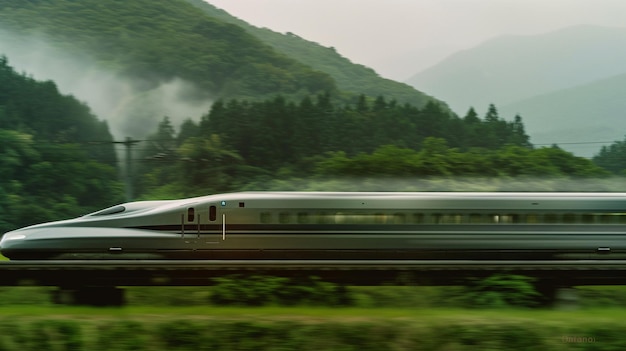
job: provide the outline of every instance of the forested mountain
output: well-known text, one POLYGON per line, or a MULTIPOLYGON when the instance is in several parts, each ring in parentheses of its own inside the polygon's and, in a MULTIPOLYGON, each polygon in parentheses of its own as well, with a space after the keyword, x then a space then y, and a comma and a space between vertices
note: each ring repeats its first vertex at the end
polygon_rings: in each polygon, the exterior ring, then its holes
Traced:
MULTIPOLYGON (((126 136, 143 137, 147 126, 156 126, 160 118, 167 115, 179 122, 188 117, 200 118, 214 100, 235 98, 253 100, 262 100, 279 94, 296 102, 307 95, 328 92, 336 99, 349 101, 364 93, 373 99, 379 95, 420 106, 433 100, 409 86, 383 79, 367 68, 353 64, 332 50, 290 35, 284 35, 254 28, 202 2, 191 3, 185 0, 140 0, 126 1, 104 0, 56 0, 24 1, 0 0, 0 51, 20 64, 39 59, 39 66, 49 66, 42 78, 58 81, 61 88, 93 106, 98 115, 110 121, 114 134, 119 138, 126 136), (91 77, 90 83, 83 82, 77 87, 73 86, 80 77, 91 77), (23 53, 26 42, 29 46, 29 53, 23 53), (69 83, 65 84, 66 76, 73 76, 69 83), (62 71, 62 76, 53 74, 62 71)), ((30 72, 32 67, 24 64, 19 69, 30 72)))
POLYGON ((100 121, 90 113, 89 108, 72 97, 61 95, 53 82, 40 82, 15 72, 4 57, 0 57, 0 232, 28 224, 76 216, 100 208, 104 205, 121 200, 121 187, 118 181, 112 139, 105 122, 100 121))
MULTIPOLYGON (((87 106, 79 102, 74 97, 61 95, 58 91, 54 81, 40 82, 26 76, 16 73, 4 56, 0 56, 0 129, 14 130, 29 134, 37 140, 44 140, 56 143, 75 143, 99 141, 111 143, 112 139, 106 122, 98 120, 91 112, 87 106)), ((112 146, 106 147, 90 148, 90 155, 106 163, 114 165, 115 159, 112 146)))
MULTIPOLYGON (((401 105, 380 97, 371 103, 362 95, 355 104, 340 105, 330 99, 328 95, 319 95, 315 98, 306 97, 297 104, 280 97, 256 102, 234 100, 216 103, 210 113, 204 116, 199 124, 189 120, 176 132, 169 120, 164 119, 144 150, 140 181, 136 188, 147 198, 171 198, 234 190, 366 190, 358 180, 372 178, 399 177, 403 179, 423 180, 439 177, 605 177, 608 173, 585 159, 579 158, 557 147, 532 149, 519 116, 510 122, 500 118, 494 105, 490 106, 487 114, 482 119, 472 110, 463 118, 456 117, 433 102, 420 109, 407 104, 401 105), (349 186, 324 183, 328 179, 342 179, 347 177, 354 180, 349 186)), ((389 192, 391 186, 381 188, 389 192)))
POLYGON ((501 107, 502 113, 519 113, 525 116, 524 122, 529 134, 533 136, 533 143, 544 144, 562 143, 562 147, 580 156, 591 157, 597 154, 602 144, 608 145, 613 141, 621 140, 626 134, 626 120, 623 115, 626 110, 626 73, 576 87, 534 97, 501 107))
POLYGON ((0 26, 18 34, 41 35, 72 53, 91 55, 100 63, 126 76, 136 78, 145 84, 156 84, 176 77, 192 82, 213 96, 224 97, 257 97, 280 92, 295 94, 300 91, 310 93, 336 89, 331 77, 276 52, 237 26, 210 17, 182 0, 136 0, 130 1, 96 0, 73 1, 69 0, 16 1, 2 0, 0 4, 0 26))
POLYGON ((616 174, 619 174, 623 176, 626 175, 626 137, 623 140, 615 142, 607 146, 603 146, 598 154, 594 156, 593 161, 598 165, 616 174))
POLYGON ((338 87, 342 91, 366 95, 371 97, 381 96, 394 99, 401 103, 408 103, 421 107, 434 99, 406 84, 382 78, 372 69, 353 62, 342 56, 333 48, 324 47, 314 42, 309 41, 293 33, 281 34, 265 28, 258 28, 230 15, 224 11, 202 0, 185 0, 201 9, 208 14, 225 22, 237 25, 283 54, 299 61, 319 71, 327 73, 334 78, 338 87))
POLYGON ((501 106, 528 98, 582 85, 621 74, 626 72, 623 63, 626 59, 626 28, 611 28, 592 26, 575 26, 543 34, 520 36, 504 36, 495 38, 473 48, 454 54, 438 64, 411 77, 407 82, 418 89, 425 91, 445 101, 458 113, 465 113, 469 107, 479 108, 492 103, 501 106))
POLYGON ((626 122, 623 118, 626 75, 626 28, 611 28, 592 26, 576 26, 540 35, 499 37, 452 56, 435 66, 412 77, 409 83, 444 100, 458 113, 464 113, 471 105, 478 109, 490 103, 496 103, 504 115, 521 114, 524 118, 527 130, 535 144, 558 144, 579 156, 590 157, 599 151, 600 145, 592 142, 619 140, 626 132, 626 122))

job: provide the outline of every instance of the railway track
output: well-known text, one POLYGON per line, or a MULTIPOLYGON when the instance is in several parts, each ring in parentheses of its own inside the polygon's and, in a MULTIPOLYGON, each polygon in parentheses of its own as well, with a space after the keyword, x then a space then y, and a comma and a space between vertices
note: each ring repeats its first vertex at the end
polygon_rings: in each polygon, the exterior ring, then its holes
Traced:
POLYGON ((526 275, 557 282, 562 285, 626 284, 626 260, 607 260, 517 261, 495 260, 486 261, 466 260, 105 260, 101 261, 85 260, 64 260, 60 261, 12 261, 0 262, 0 285, 26 285, 73 286, 80 285, 103 286, 196 285, 212 285, 215 277, 239 274, 255 274, 285 276, 316 276, 329 281, 357 285, 371 285, 395 283, 407 283, 441 285, 457 284, 470 277, 479 277, 501 272, 526 275))

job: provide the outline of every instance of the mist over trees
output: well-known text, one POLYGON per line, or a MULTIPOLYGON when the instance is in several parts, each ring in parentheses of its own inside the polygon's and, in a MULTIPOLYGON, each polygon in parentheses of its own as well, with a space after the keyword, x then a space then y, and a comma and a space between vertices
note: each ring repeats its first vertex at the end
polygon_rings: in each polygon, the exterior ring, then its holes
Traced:
POLYGON ((115 2, 96 0, 75 1, 61 0, 40 2, 0 0, 0 22, 5 29, 21 35, 38 33, 67 51, 77 54, 89 54, 102 65, 126 77, 135 78, 137 84, 152 86, 177 78, 193 83, 202 91, 213 96, 257 98, 280 91, 289 94, 314 93, 320 91, 333 91, 337 88, 331 77, 277 52, 239 27, 213 18, 183 0, 163 1, 140 0, 115 2))
POLYGON ((69 93, 88 103, 98 116, 109 121, 112 133, 118 138, 128 137, 144 138, 146 127, 154 129, 162 116, 167 115, 177 124, 186 118, 199 118, 217 99, 267 100, 278 94, 290 100, 298 101, 306 96, 329 92, 337 99, 347 102, 360 94, 371 96, 382 95, 422 107, 429 101, 443 103, 404 84, 381 78, 371 69, 351 62, 333 50, 289 34, 281 34, 253 27, 202 1, 182 0, 140 0, 121 2, 113 0, 75 0, 25 1, 0 0, 0 46, 6 55, 19 65, 19 69, 31 72, 41 79, 55 81, 64 93, 69 93))
MULTIPOLYGON (((498 177, 538 176, 543 177, 603 177, 609 173, 587 160, 575 156, 556 147, 535 149, 530 143, 519 115, 510 122, 500 117, 495 106, 489 106, 488 113, 481 118, 472 108, 462 119, 432 102, 420 108, 379 97, 373 98, 362 95, 347 104, 334 100, 329 92, 306 97, 297 102, 280 96, 260 101, 236 100, 219 101, 197 122, 190 120, 176 126, 166 116, 133 157, 135 187, 139 198, 173 198, 239 190, 304 190, 297 183, 298 179, 312 180, 325 190, 362 190, 354 183, 351 188, 327 186, 326 180, 358 177, 420 179, 461 176, 498 177)), ((60 94, 52 81, 41 82, 14 71, 4 56, 0 61, 0 164, 0 230, 5 231, 29 224, 77 216, 123 201, 123 186, 118 180, 117 163, 107 125, 91 114, 89 108, 72 97, 60 94)))
POLYGON ((89 108, 72 97, 61 95, 53 82, 40 82, 15 72, 9 65, 5 56, 0 59, 0 232, 28 224, 72 217, 98 209, 106 202, 113 203, 119 201, 122 187, 117 179, 116 160, 111 137, 106 123, 98 120, 90 113, 89 108))
POLYGON ((280 96, 265 101, 219 100, 198 124, 189 120, 181 126, 178 133, 167 117, 162 120, 157 131, 149 137, 149 146, 143 150, 138 188, 144 198, 191 196, 244 189, 264 190, 273 189, 279 179, 278 187, 291 188, 289 182, 295 179, 323 180, 336 178, 399 177, 406 179, 425 179, 441 177, 606 177, 608 173, 588 160, 577 157, 557 147, 534 149, 525 133, 521 117, 517 115, 512 122, 501 118, 492 104, 483 119, 471 109, 464 118, 460 118, 431 103, 419 108, 406 104, 401 105, 380 97, 373 99, 361 95, 353 104, 334 103, 329 94, 321 94, 314 97, 306 97, 298 103, 291 102, 280 96))
POLYGON ((373 69, 360 64, 351 62, 348 58, 344 57, 332 47, 326 47, 290 32, 284 34, 275 32, 269 29, 255 27, 202 0, 185 0, 189 3, 197 7, 210 16, 228 23, 235 24, 270 46, 278 52, 305 64, 316 70, 330 75, 335 81, 339 91, 350 97, 361 94, 369 96, 377 96, 382 95, 386 97, 395 99, 401 103, 409 103, 422 108, 430 101, 435 101, 435 98, 415 89, 409 85, 380 77, 373 69))

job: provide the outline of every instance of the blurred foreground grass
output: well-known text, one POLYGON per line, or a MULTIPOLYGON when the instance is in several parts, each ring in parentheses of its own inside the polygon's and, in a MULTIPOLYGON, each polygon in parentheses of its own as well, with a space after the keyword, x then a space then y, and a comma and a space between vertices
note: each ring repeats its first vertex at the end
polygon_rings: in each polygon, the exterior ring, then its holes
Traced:
MULTIPOLYGON (((457 286, 346 286, 351 303, 341 310, 352 308, 373 309, 406 309, 410 310, 419 309, 458 309, 467 308, 476 309, 475 305, 468 305, 466 297, 467 291, 465 287, 457 286)), ((159 286, 125 287, 126 303, 126 308, 155 308, 160 307, 187 308, 213 308, 224 307, 224 304, 211 302, 212 293, 218 288, 209 286, 183 287, 159 286)), ((575 288, 577 299, 574 308, 583 310, 626 309, 626 286, 583 286, 575 288)), ((0 286, 0 308, 14 308, 18 306, 51 307, 56 308, 50 298, 55 287, 27 286, 0 286)), ((319 304, 305 304, 314 310, 317 306, 324 307, 319 304)), ((542 311, 538 309, 528 309, 528 311, 542 311)), ((268 306, 279 306, 273 303, 268 306)))
POLYGON ((626 350, 625 287, 618 286, 578 288, 580 306, 567 310, 548 308, 521 309, 509 308, 487 309, 456 307, 454 296, 464 291, 458 287, 387 286, 373 287, 348 287, 357 298, 354 307, 299 306, 225 307, 208 303, 211 287, 127 287, 128 307, 83 307, 54 305, 49 302, 50 287, 0 287, 0 351, 53 350, 136 350, 189 350, 320 351, 331 350, 354 351, 407 350, 458 351, 473 350, 626 350))
POLYGON ((135 307, 111 308, 10 306, 0 308, 0 349, 8 351, 47 350, 136 350, 195 350, 308 351, 340 350, 344 351, 419 350, 445 351, 486 350, 624 350, 626 346, 624 309, 584 309, 572 311, 506 309, 492 310, 465 309, 401 308, 241 307, 135 307))
POLYGON ((201 320, 233 320, 276 321, 343 322, 386 320, 410 321, 428 323, 451 321, 484 322, 508 321, 527 322, 537 321, 570 324, 574 321, 588 323, 625 323, 626 308, 581 308, 573 310, 562 310, 549 308, 535 309, 517 309, 513 308, 491 309, 435 308, 395 308, 313 307, 307 306, 285 307, 276 306, 260 307, 177 306, 101 307, 75 306, 23 306, 4 306, 0 308, 2 318, 32 319, 51 318, 89 320, 112 320, 123 319, 147 321, 180 317, 201 320))

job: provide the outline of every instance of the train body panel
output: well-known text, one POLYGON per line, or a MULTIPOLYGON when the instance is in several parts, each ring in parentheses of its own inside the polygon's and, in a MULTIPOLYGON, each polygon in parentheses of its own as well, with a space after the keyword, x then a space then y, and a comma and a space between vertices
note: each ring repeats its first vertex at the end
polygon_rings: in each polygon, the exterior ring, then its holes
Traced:
POLYGON ((0 244, 0 252, 11 259, 30 258, 190 258, 237 259, 255 258, 324 259, 396 259, 515 259, 536 258, 540 259, 616 257, 626 254, 626 194, 605 193, 352 193, 261 192, 223 194, 178 200, 136 202, 118 205, 74 219, 36 225, 5 233, 0 244))

